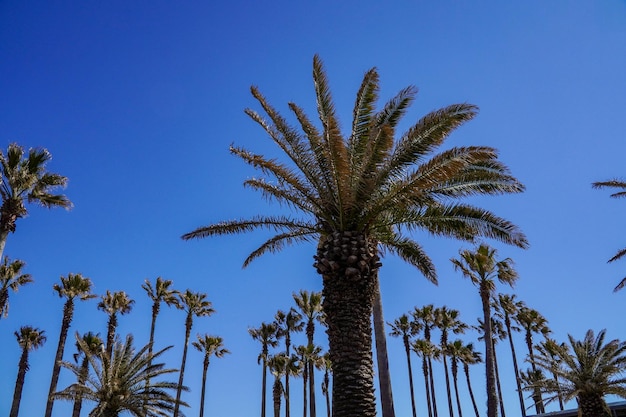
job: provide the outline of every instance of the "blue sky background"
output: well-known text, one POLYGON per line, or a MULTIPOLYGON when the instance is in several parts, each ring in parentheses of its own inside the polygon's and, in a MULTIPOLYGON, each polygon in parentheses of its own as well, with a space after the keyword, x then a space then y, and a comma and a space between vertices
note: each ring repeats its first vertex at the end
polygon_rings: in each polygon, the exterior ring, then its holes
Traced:
MULTIPOLYGON (((5 255, 25 260, 36 282, 11 295, 9 318, 0 320, 0 414, 8 415, 20 352, 12 332, 27 324, 47 330, 48 344, 32 354, 20 411, 22 416, 43 415, 64 302, 51 289, 61 275, 79 272, 93 280, 97 294, 124 289, 136 302, 131 315, 120 317, 119 333, 133 333, 139 345, 148 341, 151 305, 140 285, 159 276, 173 280, 176 288, 205 292, 217 311, 212 317, 198 319, 192 332, 221 335, 232 355, 211 362, 205 413, 212 416, 251 416, 259 413, 261 370, 256 361, 260 348, 249 336, 246 329, 272 319, 276 310, 292 306, 291 294, 301 289, 321 290, 321 281, 312 268, 314 245, 303 245, 261 258, 243 271, 241 262, 267 237, 262 233, 183 243, 179 236, 197 227, 221 220, 280 212, 240 184, 255 173, 227 152, 231 142, 267 155, 280 157, 279 151, 242 109, 258 108, 248 89, 257 84, 273 105, 289 116, 287 101, 294 101, 316 115, 310 64, 316 52, 323 58, 344 130, 349 127, 354 97, 364 72, 375 65, 380 71, 382 102, 409 84, 418 86, 421 93, 402 124, 405 129, 427 112, 454 102, 478 104, 481 115, 452 134, 446 145, 488 145, 498 148, 502 159, 528 188, 524 194, 482 199, 475 202, 520 225, 532 244, 527 251, 491 242, 503 257, 513 257, 521 279, 513 292, 548 319, 555 339, 564 341, 569 333, 581 339, 587 329, 607 329, 609 338, 625 338, 624 293, 611 293, 626 271, 624 262, 607 265, 606 260, 624 245, 624 201, 610 199, 608 191, 591 190, 591 182, 626 176, 623 160, 626 149, 626 3, 622 0, 585 1, 569 0, 511 2, 466 0, 373 2, 282 1, 266 2, 134 1, 84 2, 7 0, 0 2, 0 144, 3 150, 11 142, 48 148, 54 157, 48 168, 70 178, 66 193, 76 206, 69 212, 32 207, 7 242, 5 255)), ((390 321, 415 307, 431 303, 460 310, 464 320, 473 324, 481 312, 477 291, 448 262, 468 244, 416 235, 438 267, 440 286, 430 285, 418 272, 392 257, 385 258, 381 276, 385 318, 390 321)), ((176 345, 164 358, 171 367, 179 367, 184 331, 184 312, 164 309, 157 324, 156 344, 176 345)), ((397 416, 410 414, 404 352, 400 340, 388 340, 397 416)), ((106 317, 95 300, 78 304, 71 332, 106 331, 106 317)), ((202 355, 190 349, 184 381, 193 390, 182 397, 192 405, 186 415, 198 414, 202 355)), ((507 415, 519 415, 508 351, 499 349, 507 415)), ((484 409, 483 368, 471 369, 479 406, 484 409)), ((416 372, 419 414, 426 414, 420 374, 416 372)), ((54 416, 68 415, 72 404, 56 402, 54 416)), ((68 386, 74 378, 64 370, 58 388, 68 386)), ((70 337, 65 357, 70 360, 75 348, 70 337)), ((522 334, 514 335, 520 353, 524 353, 522 334)), ((439 393, 444 393, 442 369, 438 369, 439 393)), ((466 414, 472 409, 461 383, 466 414)), ((292 412, 299 413, 301 400, 295 397, 292 412)), ((320 391, 318 413, 325 412, 320 391)), ((445 409, 445 397, 439 396, 440 409, 445 409)), ((475 332, 462 337, 475 341, 475 332)), ((320 329, 317 342, 325 343, 320 329)))

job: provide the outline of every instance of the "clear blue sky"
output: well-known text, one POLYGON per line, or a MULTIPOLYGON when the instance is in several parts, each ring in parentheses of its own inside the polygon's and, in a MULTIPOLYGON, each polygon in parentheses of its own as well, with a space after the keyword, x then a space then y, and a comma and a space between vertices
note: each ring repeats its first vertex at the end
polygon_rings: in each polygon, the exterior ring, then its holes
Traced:
MULTIPOLYGON (((268 155, 281 156, 259 127, 242 112, 245 107, 258 108, 248 89, 257 84, 271 102, 288 116, 287 101, 297 102, 315 115, 311 65, 315 52, 323 58, 344 128, 348 128, 354 97, 364 71, 376 65, 380 72, 383 100, 411 83, 421 90, 405 121, 405 127, 430 110, 460 101, 479 105, 481 115, 452 134, 447 145, 490 145, 499 149, 503 160, 528 189, 521 195, 485 199, 477 202, 521 226, 532 244, 527 251, 495 244, 502 256, 514 258, 520 277, 515 294, 546 317, 558 341, 570 333, 580 339, 587 329, 607 329, 609 338, 625 338, 624 294, 611 291, 626 273, 626 263, 605 263, 624 244, 624 201, 610 199, 607 191, 591 190, 591 182, 626 176, 623 159, 626 149, 626 4, 623 0, 587 1, 564 0, 511 2, 491 1, 349 1, 203 2, 129 1, 89 2, 7 0, 0 2, 0 144, 3 149, 11 142, 48 148, 54 157, 48 168, 70 178, 66 192, 76 207, 69 212, 32 207, 8 241, 5 254, 25 261, 36 282, 10 297, 10 317, 1 320, 0 415, 8 414, 20 354, 13 332, 26 323, 47 330, 48 344, 31 355, 20 416, 43 415, 64 302, 51 291, 60 276, 79 272, 93 280, 96 292, 124 290, 137 301, 131 314, 120 318, 119 333, 133 333, 139 345, 148 341, 150 304, 140 285, 159 276, 173 280, 176 288, 206 292, 217 312, 210 318, 197 319, 193 332, 221 335, 232 354, 210 365, 206 414, 213 416, 253 416, 259 413, 261 369, 256 362, 260 347, 248 337, 247 328, 271 320, 276 310, 289 308, 293 291, 321 289, 321 281, 312 268, 314 245, 304 245, 262 258, 244 270, 240 267, 247 254, 265 240, 263 233, 183 243, 179 236, 203 224, 279 211, 240 184, 255 173, 227 152, 231 142, 268 155)), ((467 323, 481 315, 477 290, 450 267, 449 259, 467 244, 416 235, 437 265, 441 282, 437 288, 396 258, 385 258, 381 274, 383 302, 387 321, 428 302, 459 309, 467 323)), ((157 324, 156 345, 177 345, 165 358, 171 367, 178 367, 184 333, 184 313, 164 308, 157 324)), ((404 355, 400 340, 389 340, 397 416, 410 414, 404 355)), ((190 417, 199 413, 201 354, 190 349, 185 381, 193 390, 184 396, 190 417)), ((78 304, 72 331, 106 331, 106 317, 92 301, 78 304)), ((499 350, 509 416, 519 415, 508 351, 499 350)), ((472 368, 479 405, 484 407, 483 369, 472 368)), ((425 414, 420 375, 416 373, 420 415, 425 414)), ((72 404, 56 403, 53 415, 68 415, 72 404)), ((61 389, 74 380, 64 370, 58 383, 61 389)), ((70 360, 75 348, 70 337, 65 357, 70 360)), ((293 398, 293 413, 299 413, 300 400, 293 398)), ((523 353, 522 335, 516 334, 516 342, 523 353)), ((319 391, 319 412, 325 412, 319 391)), ((439 368, 440 393, 444 378, 439 368)), ((463 339, 476 340, 472 332, 463 339)))

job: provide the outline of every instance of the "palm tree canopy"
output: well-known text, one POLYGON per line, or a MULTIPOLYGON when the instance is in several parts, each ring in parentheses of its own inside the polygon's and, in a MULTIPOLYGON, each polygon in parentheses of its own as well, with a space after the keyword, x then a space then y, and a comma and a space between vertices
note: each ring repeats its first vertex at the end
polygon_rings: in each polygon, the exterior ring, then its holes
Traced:
POLYGON ((264 197, 284 204, 300 213, 301 217, 283 216, 258 216, 248 219, 226 221, 199 228, 182 236, 185 240, 218 235, 241 233, 265 227, 277 233, 249 255, 243 266, 265 253, 278 251, 288 244, 316 240, 336 232, 357 232, 375 239, 383 249, 395 254, 416 267, 430 280, 436 281, 434 266, 419 244, 405 234, 419 228, 437 236, 447 236, 470 241, 480 235, 523 247, 527 246, 526 237, 516 226, 486 210, 456 201, 460 198, 476 195, 492 195, 522 192, 524 187, 499 160, 496 149, 483 146, 454 147, 433 156, 434 152, 457 127, 473 118, 479 109, 472 104, 455 104, 429 113, 396 139, 396 127, 415 97, 418 89, 411 86, 403 89, 379 110, 375 110, 379 91, 379 77, 375 68, 366 72, 359 90, 353 112, 354 117, 350 135, 342 136, 321 58, 314 56, 313 75, 321 129, 315 126, 298 105, 288 103, 301 129, 291 126, 268 102, 255 86, 250 90, 268 118, 251 109, 246 109, 246 113, 263 128, 289 159, 288 164, 256 154, 241 147, 231 146, 230 152, 268 177, 245 180, 244 185, 260 192, 264 197))
POLYGON ((626 370, 626 343, 616 339, 605 343, 606 330, 600 331, 596 336, 592 330, 588 330, 583 340, 577 340, 568 334, 569 345, 554 343, 549 350, 543 349, 536 355, 535 360, 536 365, 555 374, 558 380, 558 387, 549 380, 538 383, 543 392, 554 394, 548 400, 553 400, 557 398, 559 392, 567 401, 581 396, 597 396, 601 398, 607 395, 616 395, 626 399, 626 378, 622 375, 626 370))
POLYGON ((31 326, 22 326, 18 331, 14 332, 17 341, 21 348, 28 351, 37 349, 43 346, 47 339, 45 335, 45 331, 31 326))
POLYGON ((180 302, 188 317, 194 316, 198 317, 209 316, 215 312, 210 301, 206 300, 208 294, 201 293, 199 292, 195 293, 188 289, 184 293, 180 293, 179 296, 180 302))
POLYGON ((57 293, 59 297, 64 297, 68 299, 73 299, 77 297, 81 300, 88 300, 96 297, 96 295, 91 293, 92 283, 90 279, 79 274, 69 273, 67 277, 60 276, 61 284, 53 284, 53 290, 57 293))
POLYGON ((258 358, 258 363, 268 359, 267 352, 269 347, 275 347, 278 345, 277 334, 278 329, 276 323, 262 323, 259 328, 252 328, 248 329, 249 335, 255 340, 260 342, 262 346, 262 351, 258 358))
POLYGON ((23 285, 34 282, 30 274, 23 274, 21 270, 25 267, 25 262, 21 260, 14 260, 10 262, 8 257, 5 256, 2 263, 0 266, 0 317, 7 317, 9 309, 8 296, 8 290, 15 292, 23 285))
POLYGON ((497 250, 481 243, 476 250, 461 250, 459 259, 451 258, 455 270, 460 270, 464 277, 469 278, 475 286, 484 285, 491 295, 495 290, 495 279, 501 282, 512 286, 519 276, 513 268, 513 262, 509 257, 499 261, 496 260, 497 250))
POLYGON ((155 303, 165 302, 169 306, 173 305, 178 308, 182 308, 178 296, 179 292, 170 288, 174 282, 171 280, 166 280, 157 276, 154 287, 150 281, 146 279, 142 285, 142 287, 146 292, 150 299, 155 303))
MULTIPOLYGON (((129 334, 124 342, 117 341, 114 346, 113 352, 110 358, 104 350, 94 350, 76 333, 77 343, 89 360, 92 371, 83 384, 75 383, 54 394, 55 398, 74 401, 78 398, 85 400, 96 402, 96 406, 89 416, 93 417, 103 415, 116 415, 125 411, 136 417, 163 417, 170 416, 176 401, 167 391, 176 390, 178 383, 163 381, 161 377, 167 374, 179 372, 177 369, 166 369, 163 363, 153 363, 154 359, 172 347, 170 346, 152 354, 148 354, 148 345, 136 351, 133 345, 133 336, 129 334)), ((62 362, 62 366, 68 369, 78 377, 81 373, 81 367, 71 362, 62 362)))
POLYGON ((132 306, 135 302, 134 300, 130 299, 124 291, 118 291, 111 293, 108 289, 105 295, 102 296, 100 301, 98 305, 98 309, 101 310, 110 315, 119 313, 123 315, 128 314, 132 310, 132 306))
POLYGON ((223 341, 222 337, 218 336, 211 336, 207 334, 203 336, 197 334, 197 341, 192 342, 192 345, 199 351, 204 353, 207 357, 214 356, 218 358, 222 358, 225 354, 229 354, 231 352, 229 350, 223 347, 223 341))
POLYGON ((67 178, 58 174, 46 172, 46 164, 51 158, 51 154, 44 148, 31 148, 26 156, 24 148, 15 143, 10 143, 6 153, 0 151, 0 173, 2 180, 0 187, 0 195, 2 199, 2 205, 0 209, 0 224, 4 230, 15 231, 15 222, 18 218, 25 217, 28 213, 23 202, 36 203, 48 208, 55 207, 72 208, 72 203, 64 194, 55 194, 54 189, 61 187, 65 187, 67 183, 67 178))

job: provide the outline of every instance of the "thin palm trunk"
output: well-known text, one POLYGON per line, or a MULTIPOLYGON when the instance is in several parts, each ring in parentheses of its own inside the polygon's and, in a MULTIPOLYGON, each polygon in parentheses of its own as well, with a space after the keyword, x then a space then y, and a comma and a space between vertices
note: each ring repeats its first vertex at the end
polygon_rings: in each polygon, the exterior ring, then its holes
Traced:
POLYGON ((445 378, 447 398, 448 399, 449 415, 450 417, 454 417, 453 404, 450 385, 449 377, 449 373, 447 363, 447 357, 445 351, 445 345, 442 345, 442 362, 443 360, 445 378))
POLYGON ((425 383, 425 389, 427 401, 428 416, 433 417, 432 403, 431 399, 429 383, 429 368, 426 356, 423 356, 422 361, 422 367, 425 383))
POLYGON ((305 364, 303 368, 303 417, 307 417, 307 411, 308 407, 307 398, 307 394, 308 372, 308 366, 305 364))
POLYGON ((55 357, 49 391, 46 406, 45 417, 51 417, 54 403, 53 395, 56 391, 58 381, 60 372, 60 364, 63 359, 63 355, 68 331, 73 318, 74 304, 74 300, 70 297, 66 302, 63 309, 62 325, 60 331, 59 340, 55 357))
POLYGON ((203 417, 204 415, 205 391, 206 393, 206 382, 207 374, 209 363, 209 358, 206 354, 203 363, 203 371, 202 378, 201 393, 200 406, 199 417, 203 417))
POLYGON ((112 354, 115 335, 116 330, 117 326, 117 317, 116 313, 109 314, 107 329, 107 340, 106 351, 109 358, 111 358, 112 354))
MULTIPOLYGON (((289 389, 290 383, 289 384, 290 377, 290 373, 288 369, 285 375, 285 390, 284 394, 285 398, 285 417, 290 417, 290 387, 289 389)), ((289 333, 287 333, 285 339, 286 353, 286 357, 290 359, 290 348, 291 342, 289 333)))
POLYGON ((178 417, 178 413, 180 406, 180 402, 183 385, 185 368, 190 334, 193 323, 191 316, 192 315, 188 315, 186 322, 186 327, 185 340, 183 348, 183 352, 178 384, 176 395, 176 402, 174 408, 173 417, 178 417))
POLYGON ((434 417, 438 417, 435 389, 433 371, 432 364, 432 360, 430 356, 428 358, 429 377, 430 381, 431 399, 432 403, 433 415, 434 417))
POLYGON ((3 317, 6 307, 8 300, 9 295, 8 288, 4 288, 0 289, 0 319, 3 317))
POLYGON ((458 364, 455 362, 453 362, 452 367, 453 384, 454 388, 457 406, 458 414, 459 417, 462 417, 462 412, 459 393, 458 386, 458 364))
POLYGON ((410 355, 410 346, 408 336, 406 334, 403 338, 407 360, 407 364, 409 376, 409 381, 410 393, 412 409, 412 413, 413 417, 417 417, 415 402, 414 387, 413 381, 412 370, 410 355))
POLYGON ((466 376, 466 379, 468 390, 472 403, 475 413, 475 417, 480 417, 480 415, 473 392, 469 373, 469 365, 465 363, 464 364, 464 372, 466 376))
POLYGON ((324 393, 325 395, 326 403, 327 417, 331 417, 331 412, 330 391, 330 381, 328 368, 327 367, 324 376, 324 383, 326 388, 324 393))
POLYGON ((18 416, 22 393, 25 379, 25 375, 29 367, 28 363, 29 351, 27 347, 24 347, 21 355, 18 367, 18 373, 15 386, 12 404, 9 417, 16 417, 18 416))
MULTIPOLYGON (((81 367, 81 371, 78 380, 78 384, 80 385, 84 384, 88 376, 89 370, 89 358, 85 355, 82 362, 81 367)), ((79 396, 74 402, 72 414, 72 417, 80 417, 80 414, 82 406, 82 397, 79 396)))
POLYGON ((3 227, 0 227, 0 259, 2 259, 3 254, 8 236, 10 230, 7 229, 3 227))
POLYGON ((391 382, 391 377, 389 369, 388 354, 386 341, 385 326, 383 315, 382 297, 380 291, 380 283, 376 275, 376 287, 373 305, 373 324, 375 341, 378 375, 380 394, 380 400, 382 413, 382 417, 395 417, 395 413, 393 401, 391 382))
MULTIPOLYGON (((526 337, 525 337, 528 350, 529 350, 529 356, 532 369, 535 374, 537 373, 537 368, 535 362, 532 339, 532 333, 528 328, 526 331, 526 337)), ((536 386, 533 390, 533 394, 532 396, 535 403, 536 414, 541 414, 545 412, 543 405, 543 402, 540 389, 536 386)))
POLYGON ((520 406, 521 416, 526 417, 526 411, 525 407, 523 394, 521 386, 521 382, 519 374, 519 370, 517 362, 514 344, 512 338, 511 325, 510 318, 507 312, 505 310, 504 315, 504 320, 507 331, 512 357, 516 382, 517 390, 520 406))
POLYGON ((494 369, 496 381, 496 386, 498 394, 498 398, 500 407, 500 410, 502 417, 506 417, 505 414, 505 410, 503 402, 503 398, 501 384, 499 374, 498 362, 497 357, 495 340, 492 340, 492 344, 494 364, 494 369))
POLYGON ((498 413, 498 399, 496 389, 495 377, 494 360, 492 338, 493 338, 491 325, 490 294, 489 290, 481 282, 480 289, 480 293, 482 304, 485 347, 486 380, 487 406, 487 417, 497 417, 498 413))
MULTIPOLYGON (((307 360, 308 373, 309 381, 309 397, 310 417, 316 417, 315 391, 314 376, 314 364, 310 357, 307 360)), ((306 327, 306 331, 308 343, 309 347, 313 346, 314 334, 314 322, 311 320, 309 320, 306 327)))

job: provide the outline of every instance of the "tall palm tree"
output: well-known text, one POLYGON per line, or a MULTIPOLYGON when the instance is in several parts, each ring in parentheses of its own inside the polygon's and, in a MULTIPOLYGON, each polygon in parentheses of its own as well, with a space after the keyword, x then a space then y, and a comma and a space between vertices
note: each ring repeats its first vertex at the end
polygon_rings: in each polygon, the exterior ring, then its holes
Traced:
POLYGON ((462 273, 464 277, 470 279, 473 284, 478 287, 482 305, 483 314, 485 352, 487 398, 487 417, 496 417, 498 413, 498 401, 496 389, 494 348, 492 341, 493 337, 491 323, 491 301, 496 289, 496 279, 500 282, 512 286, 518 277, 517 273, 513 268, 513 262, 509 257, 502 260, 496 260, 497 251, 485 244, 481 244, 474 250, 463 250, 459 252, 460 257, 451 259, 454 268, 462 273))
POLYGON ((84 301, 95 298, 96 294, 92 294, 92 283, 90 279, 79 274, 68 273, 67 277, 60 276, 61 283, 52 285, 54 290, 60 298, 66 298, 63 309, 62 322, 59 335, 59 339, 53 367, 52 374, 46 407, 45 417, 51 417, 54 403, 54 399, 52 395, 57 389, 57 385, 60 372, 60 364, 63 358, 66 339, 73 317, 75 305, 75 300, 84 301))
MULTIPOLYGON (((506 417, 500 378, 496 346, 498 341, 502 341, 508 337, 507 333, 503 326, 503 323, 492 316, 491 321, 492 339, 491 339, 493 358, 496 387, 501 416, 506 417)), ((484 324, 482 320, 478 318, 478 326, 475 327, 481 335, 477 340, 485 342, 484 331, 484 324)))
MULTIPOLYGON (((292 333, 301 332, 304 328, 305 324, 302 319, 302 316, 294 308, 290 308, 290 310, 286 313, 280 310, 275 314, 275 321, 277 328, 277 337, 285 337, 285 353, 288 358, 291 356, 291 337, 292 333)), ((290 417, 290 385, 289 380, 291 372, 285 371, 285 378, 284 392, 285 402, 285 417, 290 417)))
POLYGON ((327 351, 322 358, 322 368, 324 371, 324 377, 322 382, 321 387, 322 392, 325 397, 326 401, 327 417, 331 417, 331 411, 332 411, 330 399, 330 374, 332 371, 332 364, 329 355, 327 351))
MULTIPOLYGON (((533 335, 535 333, 541 334, 545 336, 551 332, 547 325, 548 321, 536 310, 526 307, 524 307, 519 310, 514 319, 521 327, 525 333, 525 340, 533 374, 537 374, 538 370, 534 360, 533 335)), ((545 412, 540 390, 536 386, 533 395, 533 399, 535 403, 535 407, 537 414, 545 412)))
POLYGON ((265 417, 266 411, 267 368, 270 355, 269 354, 269 348, 278 346, 277 335, 277 328, 276 323, 261 323, 260 328, 251 328, 247 330, 253 339, 261 343, 261 352, 258 357, 258 363, 262 365, 262 388, 261 411, 261 417, 265 417))
POLYGON ((383 315, 382 297, 380 287, 380 282, 377 271, 374 277, 375 282, 374 296, 372 306, 372 320, 374 336, 379 386, 379 399, 382 413, 382 417, 395 417, 395 411, 393 401, 391 382, 391 376, 389 367, 385 328, 385 323, 383 315))
POLYGON ((425 389, 427 402, 428 416, 431 417, 437 417, 436 399, 434 385, 434 380, 432 371, 432 367, 429 363, 431 359, 440 357, 440 351, 438 347, 428 340, 424 339, 416 339, 411 343, 411 348, 418 356, 422 358, 422 367, 425 383, 425 389))
POLYGON ((0 194, 2 201, 0 208, 0 258, 2 258, 9 232, 15 232, 17 219, 25 217, 28 213, 25 203, 35 203, 47 208, 59 207, 70 209, 73 205, 64 194, 55 194, 55 190, 60 187, 64 188, 67 183, 67 178, 58 174, 47 172, 46 165, 51 158, 51 154, 44 148, 30 148, 27 156, 23 147, 15 143, 10 143, 5 153, 0 150, 0 174, 2 181, 0 188, 0 194))
POLYGON ((204 409, 206 386, 206 379, 210 358, 212 356, 219 358, 223 357, 226 354, 230 354, 229 350, 223 347, 223 337, 206 335, 203 336, 197 335, 197 341, 192 342, 192 345, 200 352, 204 353, 203 366, 203 371, 201 393, 200 410, 199 417, 203 417, 204 413, 204 409))
POLYGON ((179 376, 178 388, 176 394, 176 403, 174 407, 173 417, 178 417, 180 400, 181 396, 184 379, 184 374, 190 336, 193 324, 193 317, 207 317, 211 315, 215 312, 210 301, 206 300, 207 295, 199 292, 195 293, 188 289, 183 293, 179 294, 180 304, 185 311, 186 315, 185 324, 185 335, 182 358, 179 376))
MULTIPOLYGON (((597 182, 592 183, 592 187, 596 189, 609 188, 613 188, 619 190, 609 196, 615 198, 621 198, 626 197, 626 181, 618 179, 612 179, 612 180, 597 182)), ((609 263, 618 260, 622 258, 626 255, 626 247, 618 251, 613 257, 608 260, 609 263)), ((618 291, 623 288, 626 284, 626 276, 618 284, 614 289, 614 291, 618 291)))
POLYGON ((453 405, 452 400, 447 362, 448 333, 451 332, 455 334, 465 333, 463 332, 469 327, 459 319, 460 314, 459 310, 449 309, 445 306, 435 309, 435 325, 441 332, 440 345, 444 370, 449 410, 450 417, 454 417, 453 405))
MULTIPOLYGON (((82 339, 82 344, 76 341, 77 353, 73 355, 77 364, 79 358, 82 356, 79 375, 77 375, 77 383, 82 386, 86 381, 89 374, 89 356, 85 353, 87 352, 91 355, 96 355, 102 353, 104 349, 103 341, 98 335, 91 332, 87 332, 81 338, 77 333, 76 337, 82 339), (83 348, 88 349, 83 352, 83 348)), ((74 404, 72 413, 72 417, 80 417, 80 414, 82 406, 82 397, 79 396, 74 400, 74 404)))
POLYGON ((345 136, 341 134, 326 75, 320 57, 314 56, 313 75, 321 128, 316 127, 297 104, 290 104, 303 133, 292 127, 266 100, 256 87, 252 92, 269 119, 252 110, 245 110, 284 152, 293 164, 288 165, 232 145, 231 152, 276 181, 253 178, 244 183, 270 198, 286 204, 303 216, 258 216, 251 219, 227 221, 199 228, 182 236, 187 239, 246 232, 266 228, 278 232, 247 257, 244 266, 265 253, 278 251, 288 244, 316 239, 318 243, 314 267, 322 277, 325 314, 327 318, 330 354, 334 365, 333 410, 335 417, 353 416, 366 417, 376 415, 371 328, 372 304, 376 288, 376 274, 381 265, 379 253, 381 249, 397 255, 417 268, 431 281, 437 281, 434 265, 419 243, 404 234, 406 230, 423 229, 436 236, 447 236, 471 241, 479 235, 526 247, 527 240, 515 225, 485 210, 457 201, 458 198, 474 195, 492 195, 522 192, 524 187, 497 158, 496 149, 480 146, 456 147, 431 156, 453 130, 476 115, 477 107, 467 104, 452 105, 425 115, 396 141, 395 129, 417 93, 414 87, 404 88, 380 110, 375 111, 379 89, 377 69, 367 71, 357 95, 351 132, 345 136))
POLYGON ((118 291, 111 293, 108 289, 105 295, 101 296, 101 300, 98 305, 98 309, 104 312, 108 315, 106 345, 106 351, 108 356, 111 358, 118 321, 117 314, 124 315, 129 314, 135 301, 129 298, 124 291, 118 291))
POLYGON ((447 344, 445 349, 448 356, 450 356, 451 368, 452 375, 453 379, 453 384, 455 393, 455 397, 457 405, 457 409, 459 417, 462 417, 462 411, 458 387, 458 366, 464 353, 465 346, 462 340, 458 339, 447 344))
POLYGON ((427 361, 429 379, 430 393, 432 412, 433 417, 438 417, 433 371, 432 360, 436 351, 433 347, 428 345, 431 343, 431 331, 435 326, 436 322, 435 307, 431 304, 418 308, 416 307, 412 313, 414 325, 423 331, 424 341, 428 342, 421 347, 427 349, 428 354, 422 357, 427 361))
POLYGON ((8 316, 9 306, 9 290, 16 292, 23 285, 33 282, 33 280, 30 274, 23 274, 21 270, 25 267, 25 262, 20 260, 16 260, 9 262, 9 257, 5 257, 0 267, 0 319, 8 316))
POLYGON ((540 352, 534 359, 538 366, 556 374, 559 382, 557 385, 550 379, 544 380, 541 386, 542 392, 551 394, 547 401, 556 400, 560 393, 565 401, 577 399, 580 417, 608 417, 612 415, 604 399, 605 395, 616 395, 626 399, 626 378, 622 375, 626 369, 626 342, 615 339, 605 343, 606 330, 601 330, 596 337, 592 330, 588 330, 583 340, 576 340, 569 334, 569 346, 556 344, 555 351, 558 360, 553 360, 552 354, 544 355, 540 352))
MULTIPOLYGON (((163 363, 152 363, 155 359, 173 346, 168 347, 150 355, 147 345, 136 351, 133 345, 133 335, 127 335, 124 342, 115 341, 112 357, 105 352, 93 352, 78 335, 76 340, 87 357, 93 371, 82 383, 75 383, 54 394, 55 398, 64 400, 75 401, 79 398, 97 403, 95 407, 88 416, 117 417, 125 412, 137 417, 169 417, 177 400, 168 392, 177 388, 177 384, 159 379, 165 375, 177 372, 177 369, 167 369, 163 363)), ((82 372, 82 366, 69 362, 62 362, 62 366, 68 369, 79 378, 82 372)))
POLYGON ((18 416, 25 376, 29 368, 28 360, 30 351, 42 347, 46 340, 45 331, 29 326, 22 326, 18 332, 14 332, 17 339, 18 345, 22 348, 22 352, 18 366, 18 371, 11 409, 9 417, 16 417, 18 416))
POLYGON ((166 280, 157 276, 154 287, 147 278, 142 285, 148 296, 152 301, 152 310, 149 345, 149 354, 153 351, 155 328, 156 320, 160 310, 161 303, 163 302, 168 306, 174 306, 177 308, 181 308, 178 296, 179 292, 176 290, 171 289, 173 282, 172 280, 166 280))
POLYGON ((536 408, 538 407, 541 409, 543 408, 543 404, 542 391, 541 386, 548 384, 542 369, 535 368, 534 371, 532 367, 524 371, 520 371, 520 378, 522 382, 522 389, 527 391, 531 391, 531 397, 536 408))
POLYGON ((512 323, 512 320, 524 305, 523 301, 516 301, 516 295, 498 294, 495 305, 496 309, 495 314, 503 321, 505 325, 511 351, 515 377, 521 414, 522 417, 526 417, 526 411, 519 373, 515 348, 512 337, 513 331, 518 332, 522 329, 512 323))
POLYGON ((391 328, 390 336, 395 337, 401 337, 405 348, 405 352, 407 360, 407 365, 409 376, 409 385, 412 409, 413 417, 417 417, 413 380, 410 353, 411 352, 410 339, 415 330, 407 314, 403 314, 392 323, 387 323, 391 328))
POLYGON ((480 354, 480 352, 475 351, 472 343, 468 343, 464 348, 459 357, 459 358, 463 364, 464 372, 466 377, 466 381, 468 389, 476 417, 480 417, 478 409, 473 392, 471 381, 469 373, 469 366, 479 363, 482 361, 480 354))
MULTIPOLYGON (((315 322, 321 320, 322 314, 322 294, 319 292, 309 292, 305 290, 301 290, 298 294, 294 293, 293 298, 297 306, 306 322, 306 327, 305 332, 307 336, 307 342, 310 347, 314 345, 315 322)), ((310 417, 316 417, 316 410, 314 368, 314 363, 309 361, 304 365, 308 367, 309 393, 309 397, 310 417)))

